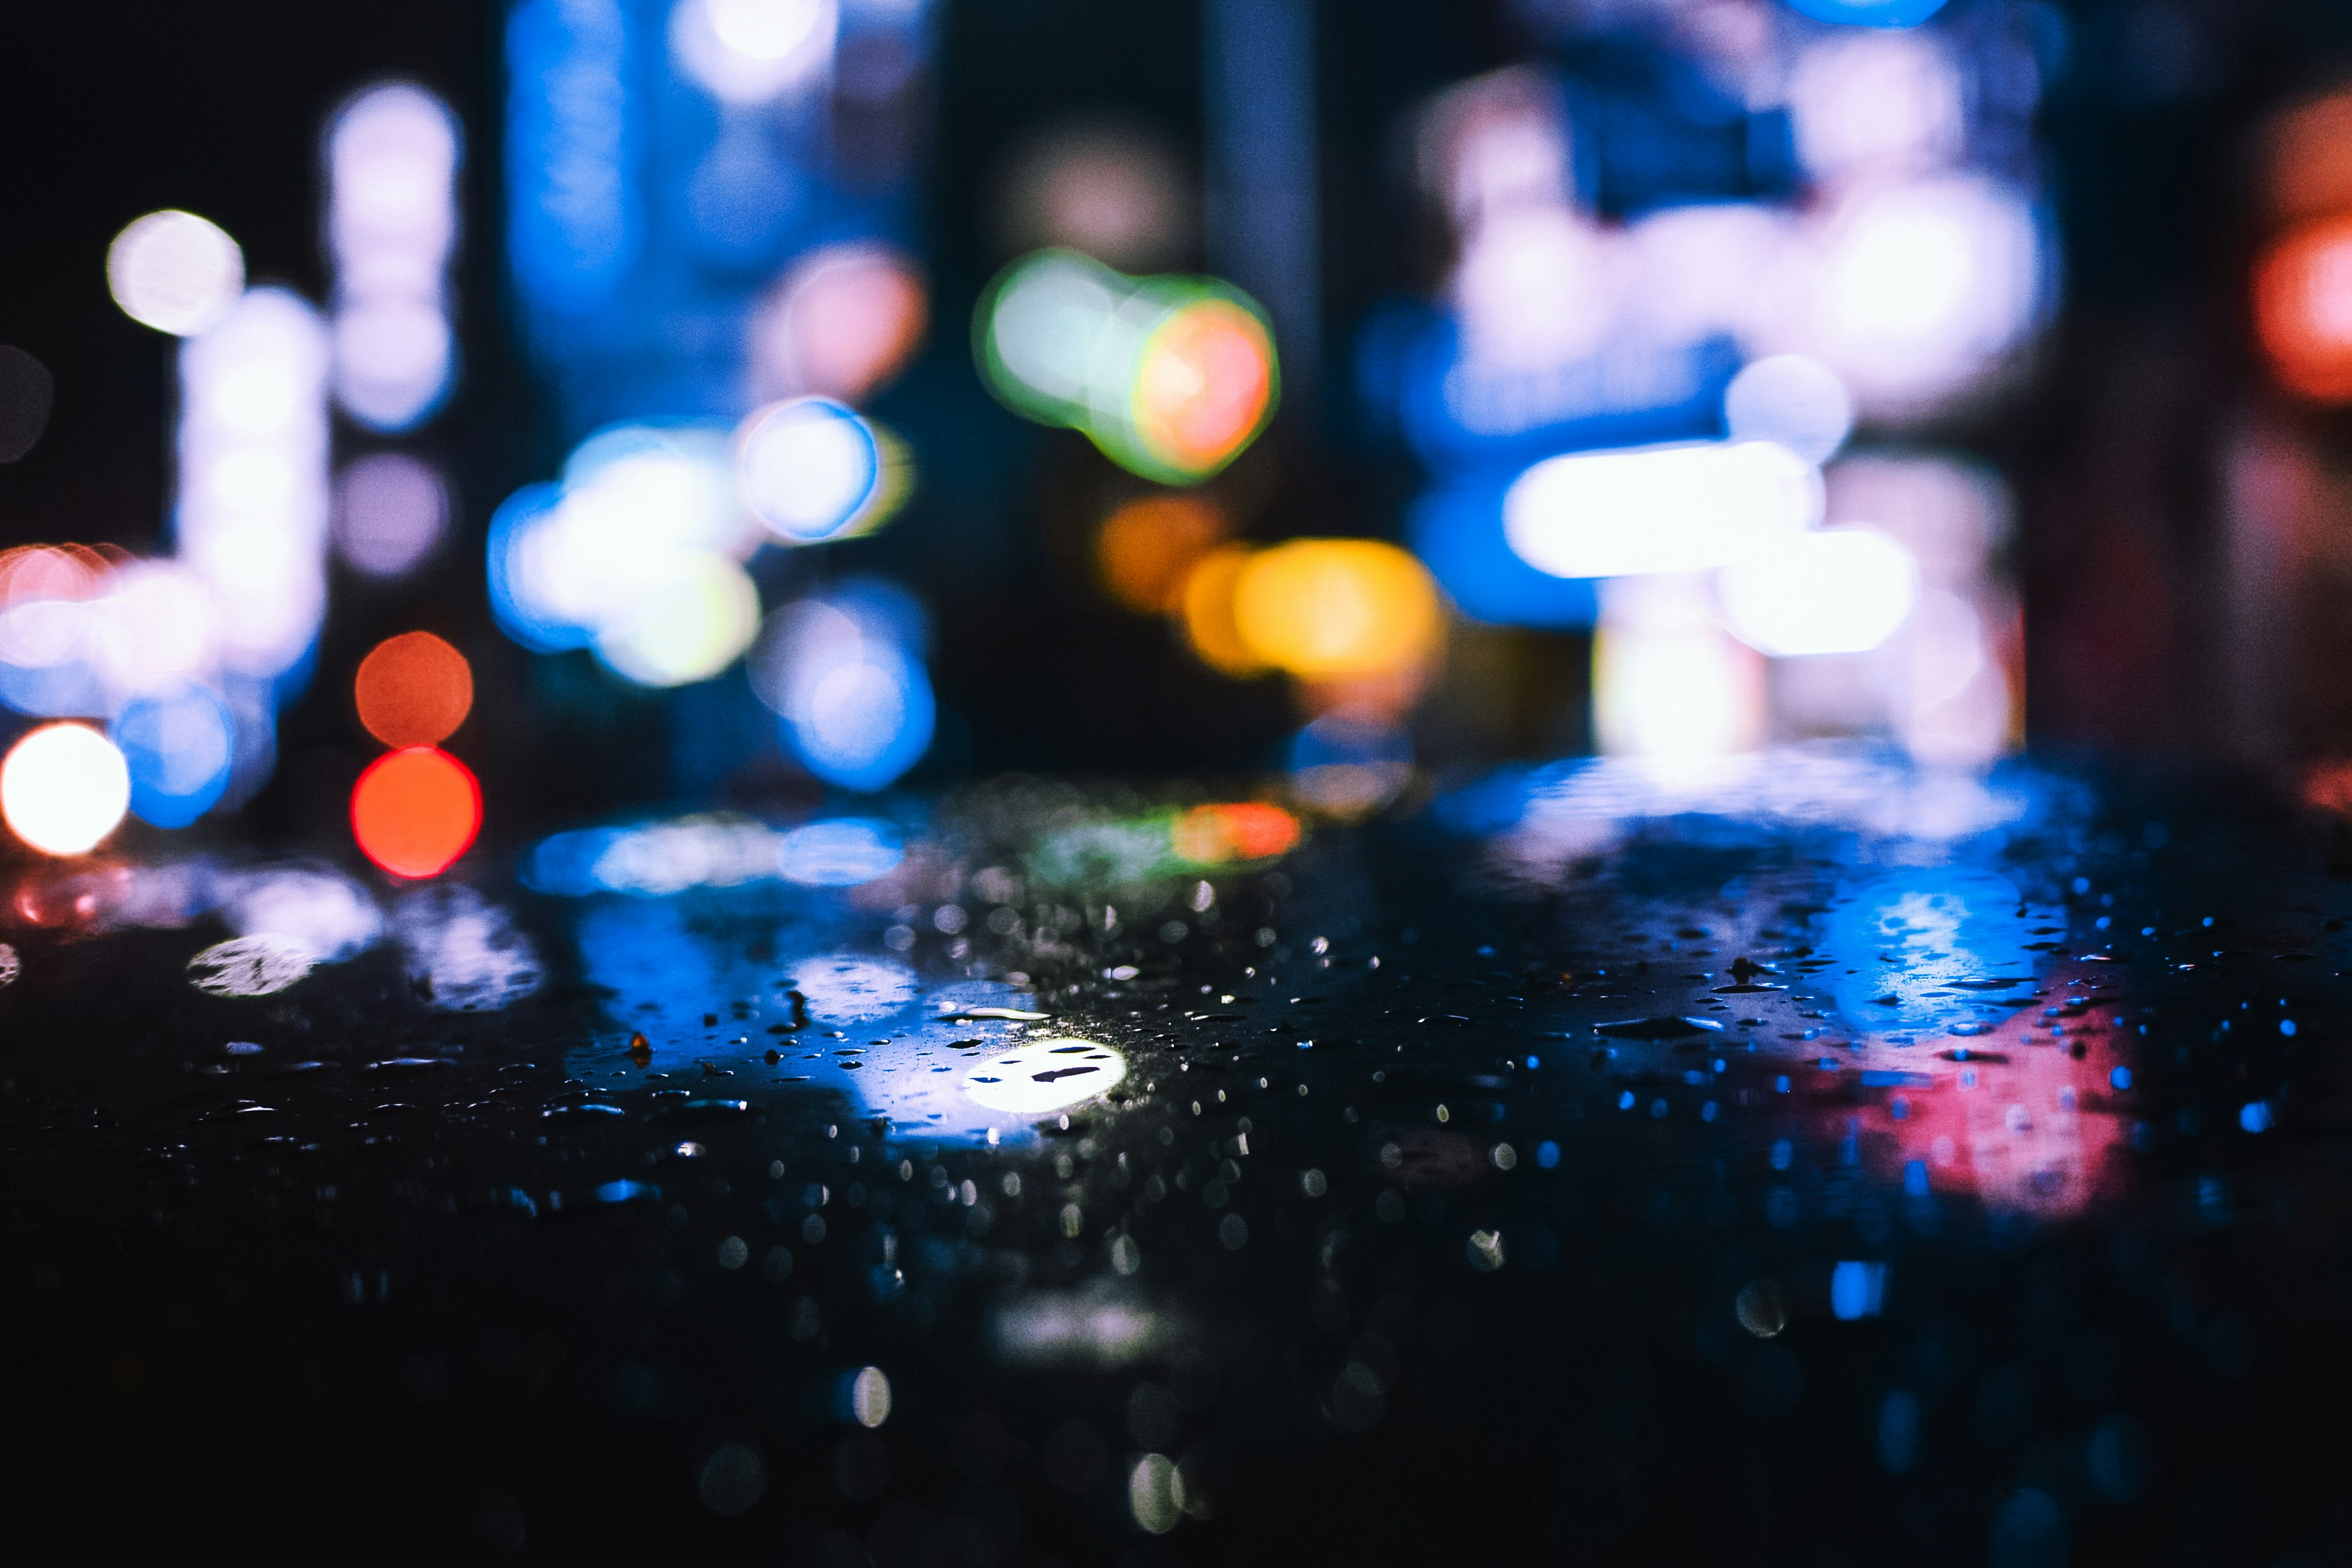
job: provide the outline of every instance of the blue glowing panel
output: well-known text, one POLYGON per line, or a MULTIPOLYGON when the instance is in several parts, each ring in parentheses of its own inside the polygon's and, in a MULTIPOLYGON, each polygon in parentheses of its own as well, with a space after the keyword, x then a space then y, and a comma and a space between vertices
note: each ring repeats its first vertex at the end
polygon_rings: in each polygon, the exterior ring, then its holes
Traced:
POLYGON ((555 393, 567 438, 613 422, 652 416, 738 416, 741 412, 744 324, 752 301, 797 251, 830 229, 873 232, 824 176, 823 81, 798 84, 766 103, 724 103, 678 66, 669 0, 520 0, 508 26, 508 245, 523 335, 555 393))
POLYGON ((1752 110, 1709 78, 1693 60, 1648 41, 1616 34, 1579 40, 1568 52, 1564 79, 1578 193, 1598 211, 1620 217, 1688 203, 1789 196, 1798 184, 1792 137, 1785 110, 1752 110))
POLYGON ((798 220, 807 217, 817 195, 809 120, 816 106, 797 104, 798 117, 726 110, 694 84, 667 72, 650 97, 656 129, 656 201, 660 236, 676 237, 688 258, 713 271, 756 270, 761 280, 786 257, 798 220))
POLYGON ((1479 365, 1463 353, 1459 331, 1450 318, 1433 319, 1399 359, 1386 381, 1401 400, 1396 421, 1424 460, 1442 465, 1517 462, 1523 465, 1562 452, 1720 436, 1723 392, 1741 364, 1738 349, 1726 338, 1678 344, 1622 334, 1590 354, 1536 369, 1479 365))
POLYGON ((1463 614, 1486 624, 1565 629, 1591 626, 1598 603, 1591 579, 1561 579, 1538 571, 1509 548, 1504 531, 1503 500, 1518 469, 1482 470, 1453 479, 1430 491, 1414 506, 1408 519, 1408 541, 1463 614))
POLYGON ((1813 19, 1829 24, 1890 28, 1908 27, 1921 23, 1942 9, 1947 0, 1787 0, 1791 8, 1813 19))
POLYGON ((522 300, 535 311, 584 316, 616 298, 644 243, 641 116, 630 88, 639 41, 625 0, 520 0, 509 16, 507 37, 509 89, 507 138, 509 257, 522 300))

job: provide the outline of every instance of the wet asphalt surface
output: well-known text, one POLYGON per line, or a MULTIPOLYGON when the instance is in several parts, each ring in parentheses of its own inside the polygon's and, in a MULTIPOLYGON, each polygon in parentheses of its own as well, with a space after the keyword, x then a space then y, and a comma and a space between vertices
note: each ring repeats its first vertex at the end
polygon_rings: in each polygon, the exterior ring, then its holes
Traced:
POLYGON ((821 1564, 1514 1563, 2327 1563, 2352 1551, 2343 1413, 2352 1384, 2352 1109, 2343 1071, 2352 896, 2326 830, 2235 784, 2129 781, 2019 764, 1987 780, 1932 778, 1853 753, 1818 751, 1660 777, 1620 763, 1562 763, 1472 781, 1258 858, 1171 852, 1171 816, 1209 795, 1009 781, 879 813, 867 858, 792 881, 763 858, 782 826, 690 817, 657 834, 486 848, 432 888, 215 850, 12 873, 16 978, 0 990, 0 1496, 96 1549, 234 1550, 264 1561, 744 1561, 821 1564))

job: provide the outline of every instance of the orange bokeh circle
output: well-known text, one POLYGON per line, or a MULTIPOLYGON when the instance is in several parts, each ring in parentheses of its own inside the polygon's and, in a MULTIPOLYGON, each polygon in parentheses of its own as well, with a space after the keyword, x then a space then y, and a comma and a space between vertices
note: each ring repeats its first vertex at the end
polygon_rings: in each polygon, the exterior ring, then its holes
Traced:
POLYGON ((1192 566, 1222 540, 1228 528, 1224 515, 1212 501, 1193 494, 1156 494, 1126 502, 1105 520, 1097 537, 1097 562, 1102 579, 1114 596, 1130 608, 1148 613, 1181 609, 1184 583, 1192 566))
POLYGON ((1144 348, 1134 395, 1134 422, 1146 445, 1184 468, 1212 468, 1231 458, 1257 433, 1269 411, 1274 391, 1273 349, 1263 324, 1248 311, 1225 300, 1206 300, 1183 307, 1154 331, 1144 348))
POLYGON ((417 631, 390 637, 373 649, 361 663, 354 680, 354 701, 362 724, 381 742, 393 747, 430 746, 457 731, 470 711, 473 686, 469 664, 458 650, 433 633, 417 631))
POLYGON ((352 826, 361 850, 378 867, 399 877, 420 879, 436 876, 452 865, 474 842, 483 817, 482 795, 473 773, 454 758, 428 745, 399 749, 379 759, 361 775, 352 797, 352 826))

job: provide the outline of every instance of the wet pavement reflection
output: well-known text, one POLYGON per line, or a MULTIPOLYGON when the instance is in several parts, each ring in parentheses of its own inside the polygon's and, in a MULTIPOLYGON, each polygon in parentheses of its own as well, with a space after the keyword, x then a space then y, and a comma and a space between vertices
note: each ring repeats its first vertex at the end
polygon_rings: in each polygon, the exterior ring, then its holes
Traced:
POLYGON ((1598 761, 1502 771, 1366 826, 1300 821, 1276 802, 1017 780, 810 823, 709 816, 607 825, 478 852, 448 880, 404 889, 353 865, 213 857, 26 872, 9 895, 0 996, 8 1393, 12 1489, 84 1510, 123 1541, 206 1540, 343 1560, 745 1557, 827 1564, 1366 1562, 2319 1562, 2345 1545, 2335 1415, 2347 1370, 2342 969, 2352 897, 2305 826, 2206 784, 2131 784, 2019 764, 1987 778, 1938 775, 1833 748, 1667 770, 1598 761))

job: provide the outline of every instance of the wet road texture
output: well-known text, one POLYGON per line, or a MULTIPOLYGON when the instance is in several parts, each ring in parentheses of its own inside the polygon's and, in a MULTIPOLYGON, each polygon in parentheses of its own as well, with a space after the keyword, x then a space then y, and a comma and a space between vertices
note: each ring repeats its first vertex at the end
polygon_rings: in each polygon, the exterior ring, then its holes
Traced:
POLYGON ((2344 1058, 2352 898, 2323 832, 2242 788, 2124 783, 2021 763, 1987 779, 1937 777, 1849 752, 1795 752, 1665 772, 1591 761, 1502 772, 1364 826, 1307 825, 1251 802, 1015 780, 815 825, 709 816, 625 825, 482 851, 444 883, 401 889, 339 866, 216 855, 22 872, 0 986, 0 1496, 95 1555, 236 1549, 249 1560, 966 1564, 2338 1563, 2352 1542, 2346 1431, 2352 1266, 2344 1058))

